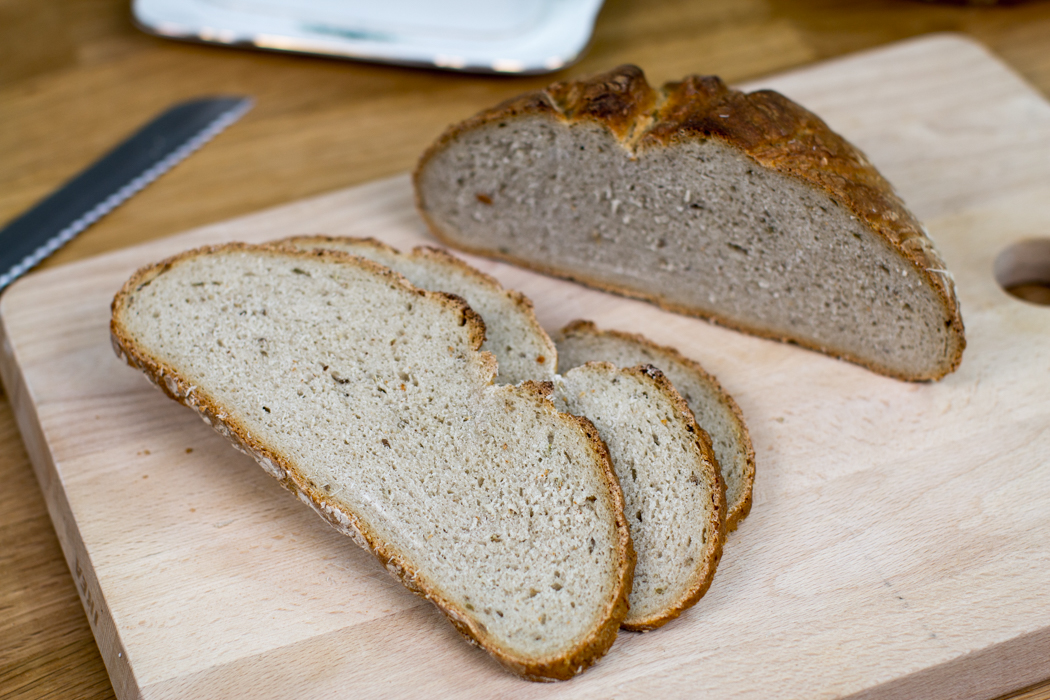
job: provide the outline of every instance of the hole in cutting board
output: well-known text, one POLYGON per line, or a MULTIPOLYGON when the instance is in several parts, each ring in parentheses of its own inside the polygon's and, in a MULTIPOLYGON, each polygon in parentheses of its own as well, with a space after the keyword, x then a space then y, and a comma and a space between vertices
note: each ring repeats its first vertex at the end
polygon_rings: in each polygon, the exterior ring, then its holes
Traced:
POLYGON ((1022 241, 1012 245, 1002 251, 995 260, 994 271, 995 279, 1003 289, 1013 296, 1029 302, 1050 307, 1050 237, 1022 241))

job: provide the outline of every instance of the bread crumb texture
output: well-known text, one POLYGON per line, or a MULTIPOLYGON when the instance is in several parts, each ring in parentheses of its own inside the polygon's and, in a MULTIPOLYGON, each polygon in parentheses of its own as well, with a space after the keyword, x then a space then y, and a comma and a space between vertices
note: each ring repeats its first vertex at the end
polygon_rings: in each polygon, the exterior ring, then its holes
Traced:
POLYGON ((511 670, 533 680, 567 678, 590 665, 610 647, 625 610, 634 558, 622 513, 622 498, 603 446, 588 423, 557 412, 541 385, 497 386, 490 383, 497 368, 490 354, 477 351, 485 331, 479 319, 459 298, 418 290, 398 275, 370 262, 339 253, 304 253, 241 244, 189 252, 139 272, 114 299, 113 334, 118 350, 172 396, 195 409, 338 528, 372 550, 405 585, 436 603, 464 635, 480 644, 511 670))
MULTIPOLYGON (((682 398, 669 383, 648 372, 604 366, 581 369, 561 378, 552 371, 558 351, 536 320, 530 302, 522 294, 502 289, 497 282, 441 249, 421 247, 405 255, 376 240, 329 237, 299 237, 280 242, 302 250, 339 250, 371 259, 404 274, 413 284, 429 289, 455 292, 484 317, 487 343, 499 360, 501 377, 505 365, 513 366, 513 380, 554 380, 556 405, 562 410, 591 419, 610 450, 614 468, 624 488, 632 539, 638 556, 629 613, 623 624, 627 629, 653 629, 672 619, 698 599, 711 580, 722 544, 724 497, 717 465, 705 442, 707 436, 696 424, 682 398), (549 363, 535 363, 533 355, 553 358, 549 363), (679 490, 673 484, 684 479, 689 484, 679 490)), ((658 355, 656 348, 630 338, 594 332, 589 337, 600 346, 603 338, 644 355, 658 355)), ((623 368, 649 362, 619 362, 623 368)), ((619 359, 630 354, 609 349, 619 359)))
POLYGON ((716 378, 708 373, 695 361, 684 356, 675 349, 658 345, 640 335, 597 329, 592 322, 576 321, 563 328, 555 337, 560 366, 566 370, 594 361, 608 361, 622 368, 650 364, 659 368, 683 398, 698 424, 708 433, 725 484, 727 505, 726 528, 733 531, 750 512, 755 476, 755 456, 750 436, 741 411, 734 399, 724 390, 716 378))
POLYGON ((650 365, 621 370, 609 362, 592 362, 571 370, 555 382, 555 403, 564 410, 589 417, 606 441, 624 493, 625 512, 638 558, 625 628, 639 630, 653 629, 667 623, 697 601, 709 587, 722 551, 724 534, 725 498, 724 486, 707 438, 680 396, 657 368, 650 365))
POLYGON ((302 250, 328 249, 341 251, 367 258, 401 273, 414 285, 427 290, 447 292, 462 297, 483 319, 487 319, 485 340, 480 349, 492 352, 498 362, 497 383, 516 384, 526 380, 549 381, 556 372, 556 352, 553 343, 536 318, 530 300, 520 293, 505 289, 494 279, 441 249, 421 246, 408 253, 403 253, 374 239, 362 238, 316 236, 288 238, 280 243, 302 250))

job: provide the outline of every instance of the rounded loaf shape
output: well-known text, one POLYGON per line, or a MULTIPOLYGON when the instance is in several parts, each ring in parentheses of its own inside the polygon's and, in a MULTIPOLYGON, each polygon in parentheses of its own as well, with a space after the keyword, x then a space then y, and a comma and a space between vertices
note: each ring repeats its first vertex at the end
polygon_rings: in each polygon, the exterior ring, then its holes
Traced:
POLYGON ((653 91, 638 68, 625 66, 587 80, 562 83, 515 98, 450 128, 423 154, 414 176, 417 207, 435 235, 448 244, 612 291, 649 300, 671 310, 701 316, 759 336, 788 341, 861 364, 877 372, 908 380, 938 379, 958 367, 966 341, 951 277, 920 224, 866 158, 813 114, 772 90, 746 94, 727 88, 718 78, 693 76, 653 91))
POLYGON ((590 422, 557 412, 549 398, 550 385, 495 386, 491 382, 496 366, 491 354, 477 351, 485 335, 481 320, 459 297, 419 290, 397 274, 370 261, 336 252, 299 252, 265 246, 228 245, 191 251, 138 271, 114 298, 111 330, 116 352, 174 399, 190 407, 331 524, 369 550, 409 589, 433 602, 465 637, 481 646, 508 669, 530 680, 567 679, 595 662, 610 647, 626 611, 634 559, 620 491, 605 448, 590 422))

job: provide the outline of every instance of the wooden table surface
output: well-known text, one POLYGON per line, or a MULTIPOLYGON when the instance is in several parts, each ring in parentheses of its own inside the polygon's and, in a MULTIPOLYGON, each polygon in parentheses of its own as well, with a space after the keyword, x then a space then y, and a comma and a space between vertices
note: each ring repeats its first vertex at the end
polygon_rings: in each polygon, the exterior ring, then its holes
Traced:
MULTIPOLYGON (((52 266, 297 199, 409 170, 420 152, 446 125, 512 94, 546 84, 551 78, 480 77, 176 43, 148 36, 134 29, 127 0, 0 0, 0 223, 15 217, 168 104, 194 96, 224 92, 254 95, 258 104, 242 121, 43 263, 52 266)), ((557 77, 598 71, 626 61, 641 65, 654 83, 692 73, 717 73, 733 83, 928 32, 957 31, 981 40, 1044 94, 1050 95, 1050 2, 1036 1, 1005 8, 944 6, 901 0, 607 0, 586 57, 557 77)), ((5 396, 0 396, 0 659, 0 698, 111 698, 113 693, 5 396)), ((1050 700, 1050 680, 1009 697, 1050 700)))

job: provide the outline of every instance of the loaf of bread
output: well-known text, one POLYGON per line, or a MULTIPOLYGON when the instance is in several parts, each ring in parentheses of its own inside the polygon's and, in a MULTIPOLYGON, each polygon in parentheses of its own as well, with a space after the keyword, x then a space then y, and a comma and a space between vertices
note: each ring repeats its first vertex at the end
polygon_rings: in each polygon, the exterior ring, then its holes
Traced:
POLYGON ((966 342, 952 278, 923 228, 865 156, 808 111, 772 90, 746 94, 727 88, 718 78, 693 76, 654 91, 636 66, 624 66, 587 80, 564 82, 514 98, 450 128, 423 154, 414 176, 418 209, 434 234, 446 244, 653 302, 674 311, 701 316, 750 333, 799 344, 908 381, 938 379, 957 368, 966 342))
POLYGON ((625 629, 640 631, 656 629, 675 618, 698 601, 709 588, 721 555, 725 532, 725 488, 707 435, 697 424, 686 402, 659 370, 650 365, 621 369, 606 361, 582 365, 555 379, 554 401, 561 410, 589 418, 605 441, 622 487, 627 518, 637 556, 629 612, 623 623, 625 629))
POLYGON ((728 510, 726 517, 726 531, 733 531, 750 512, 755 474, 755 458, 750 436, 737 403, 722 387, 719 382, 696 362, 684 356, 675 349, 658 345, 640 335, 608 330, 602 331, 589 321, 575 321, 554 335, 560 365, 565 372, 591 361, 607 361, 621 367, 650 364, 660 369, 682 396, 698 423, 709 434, 725 485, 728 510))
POLYGON ((634 557, 620 489, 604 445, 589 422, 557 411, 550 399, 550 384, 494 385, 495 359, 479 349, 485 330, 478 316, 458 297, 419 290, 398 274, 361 258, 333 251, 301 252, 273 247, 233 244, 190 251, 138 271, 114 297, 111 329, 115 350, 172 398, 190 407, 331 524, 372 552, 406 587, 434 603, 466 638, 482 646, 503 666, 530 680, 567 679, 595 662, 610 646, 627 611, 634 557))
MULTIPOLYGON (((655 357, 682 377, 704 411, 713 415, 720 438, 738 440, 727 452, 732 459, 747 435, 737 410, 728 420, 737 421, 728 427, 722 411, 735 405, 711 377, 672 350, 660 348, 637 337, 599 332, 591 325, 578 321, 573 334, 562 333, 567 349, 579 357, 592 350, 618 362, 625 370, 608 365, 582 367, 563 377, 548 373, 556 363, 556 348, 535 319, 530 301, 519 293, 503 289, 496 281, 442 250, 423 247, 407 255, 371 239, 328 237, 299 237, 277 242, 303 250, 330 249, 361 255, 401 273, 414 285, 436 291, 454 292, 483 314, 487 336, 506 340, 492 345, 494 354, 516 362, 523 379, 553 379, 555 403, 561 410, 590 419, 610 450, 614 467, 623 488, 637 561, 629 613, 622 626, 630 630, 650 630, 667 623, 700 599, 711 583, 721 553, 726 517, 724 482, 707 433, 697 423, 687 403, 658 369, 640 367, 655 357), (542 350, 550 360, 539 364, 516 350, 518 345, 542 350)), ((746 481, 746 506, 750 506, 750 481, 746 481)), ((738 473, 748 468, 732 462, 738 473)))
POLYGON ((486 338, 480 349, 492 352, 498 363, 497 383, 516 384, 525 380, 548 381, 556 374, 556 351, 553 343, 536 318, 531 301, 519 292, 505 289, 494 279, 441 249, 421 246, 406 254, 373 239, 323 236, 299 236, 276 242, 303 250, 324 249, 337 250, 367 258, 401 273, 414 285, 423 289, 452 293, 463 298, 486 322, 486 338), (489 319, 499 321, 490 324, 489 319))

